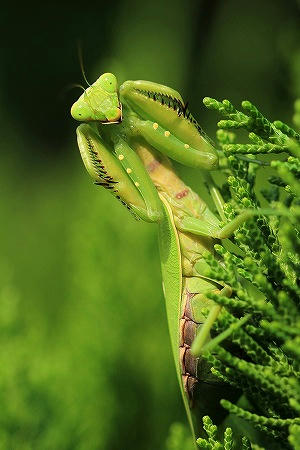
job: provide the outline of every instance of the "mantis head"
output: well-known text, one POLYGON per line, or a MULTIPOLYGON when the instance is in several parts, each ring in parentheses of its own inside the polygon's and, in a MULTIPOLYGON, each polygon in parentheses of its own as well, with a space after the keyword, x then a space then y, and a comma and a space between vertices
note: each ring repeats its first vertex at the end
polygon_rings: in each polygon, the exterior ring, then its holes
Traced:
POLYGON ((84 92, 72 106, 71 110, 71 114, 74 119, 83 122, 97 121, 104 124, 117 123, 122 120, 122 112, 121 103, 119 102, 117 80, 115 76, 111 73, 104 73, 88 88, 84 92))

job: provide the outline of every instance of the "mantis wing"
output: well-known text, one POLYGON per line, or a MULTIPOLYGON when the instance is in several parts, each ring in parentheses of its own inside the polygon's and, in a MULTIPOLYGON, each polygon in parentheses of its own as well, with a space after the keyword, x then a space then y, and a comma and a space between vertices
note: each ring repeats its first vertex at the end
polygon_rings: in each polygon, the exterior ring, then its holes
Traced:
POLYGON ((163 287, 166 304, 167 316, 172 348, 178 380, 188 419, 192 430, 193 436, 195 442, 195 433, 191 413, 186 394, 183 387, 179 355, 179 342, 180 338, 179 327, 181 312, 182 284, 182 278, 181 255, 178 235, 175 226, 171 209, 164 197, 160 195, 164 208, 164 215, 163 219, 159 224, 159 244, 161 260, 161 266, 163 282, 163 287))

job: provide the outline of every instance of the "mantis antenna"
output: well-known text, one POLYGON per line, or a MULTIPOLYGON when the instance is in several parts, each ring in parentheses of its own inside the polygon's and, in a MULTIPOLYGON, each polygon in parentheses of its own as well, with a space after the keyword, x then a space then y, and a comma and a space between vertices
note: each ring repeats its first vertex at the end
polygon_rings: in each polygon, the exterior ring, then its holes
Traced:
POLYGON ((86 90, 82 85, 75 83, 71 83, 62 88, 62 89, 59 95, 60 98, 64 98, 66 94, 66 93, 75 88, 79 88, 86 92, 86 90))
POLYGON ((81 41, 78 41, 77 48, 78 46, 78 56, 81 70, 83 78, 89 87, 90 86, 92 85, 88 82, 86 75, 83 62, 83 55, 81 41))
POLYGON ((69 85, 68 88, 70 89, 77 88, 81 88, 85 93, 86 91, 86 90, 82 85, 75 83, 73 83, 69 85))

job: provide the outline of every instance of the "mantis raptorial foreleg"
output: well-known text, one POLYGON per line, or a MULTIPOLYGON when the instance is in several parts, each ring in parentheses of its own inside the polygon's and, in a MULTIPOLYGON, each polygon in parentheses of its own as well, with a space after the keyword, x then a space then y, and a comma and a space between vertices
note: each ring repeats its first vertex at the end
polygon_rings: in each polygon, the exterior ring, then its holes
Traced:
POLYGON ((77 139, 82 158, 87 170, 97 184, 109 189, 115 197, 119 200, 138 217, 150 222, 157 222, 162 214, 161 204, 158 197, 157 192, 137 155, 121 137, 117 137, 110 143, 108 142, 95 131, 93 127, 87 124, 82 124, 77 129, 77 139), (116 156, 112 153, 114 149, 116 156))
POLYGON ((117 137, 114 144, 114 150, 116 155, 122 166, 137 189, 142 197, 145 203, 147 211, 147 217, 143 220, 158 222, 162 216, 161 205, 155 188, 149 177, 145 183, 145 169, 139 157, 127 143, 123 138, 117 137))
MULTIPOLYGON (((210 170, 216 168, 217 164, 217 159, 215 154, 206 150, 205 145, 201 145, 203 149, 199 150, 194 148, 190 145, 177 137, 168 130, 166 130, 156 122, 148 120, 141 120, 133 116, 130 121, 134 128, 136 133, 145 139, 147 143, 155 148, 159 148, 166 155, 179 162, 191 167, 198 168, 202 168, 210 170)), ((206 146, 210 148, 210 143, 206 146)))

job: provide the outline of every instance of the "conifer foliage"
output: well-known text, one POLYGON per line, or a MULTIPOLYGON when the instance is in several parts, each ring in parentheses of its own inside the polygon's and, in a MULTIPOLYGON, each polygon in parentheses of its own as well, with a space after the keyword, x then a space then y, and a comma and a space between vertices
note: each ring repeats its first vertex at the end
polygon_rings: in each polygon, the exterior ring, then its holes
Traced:
MULTIPOLYGON (((226 176, 226 181, 220 188, 225 200, 224 211, 228 222, 245 209, 261 210, 235 232, 232 242, 238 247, 238 251, 229 251, 224 242, 214 247, 224 264, 207 252, 206 259, 210 268, 205 276, 225 282, 232 287, 233 292, 230 298, 211 293, 206 295, 224 307, 213 327, 214 337, 209 347, 203 349, 203 355, 212 365, 211 371, 221 379, 242 390, 244 399, 243 407, 222 399, 221 406, 237 417, 243 420, 271 441, 269 447, 300 450, 300 307, 299 303, 300 247, 299 231, 300 201, 300 136, 296 129, 278 120, 271 122, 249 101, 242 102, 242 111, 237 110, 228 100, 219 101, 205 97, 204 104, 208 108, 216 111, 224 117, 218 123, 217 139, 220 149, 221 167, 226 176), (244 142, 244 136, 240 129, 248 133, 248 142, 244 142)), ((200 449, 262 448, 259 442, 250 443, 247 437, 235 442, 231 429, 227 428, 222 442, 217 440, 216 427, 206 415, 203 420, 208 439, 199 438, 197 442, 200 449)), ((294 124, 300 126, 300 100, 295 103, 294 124)))

